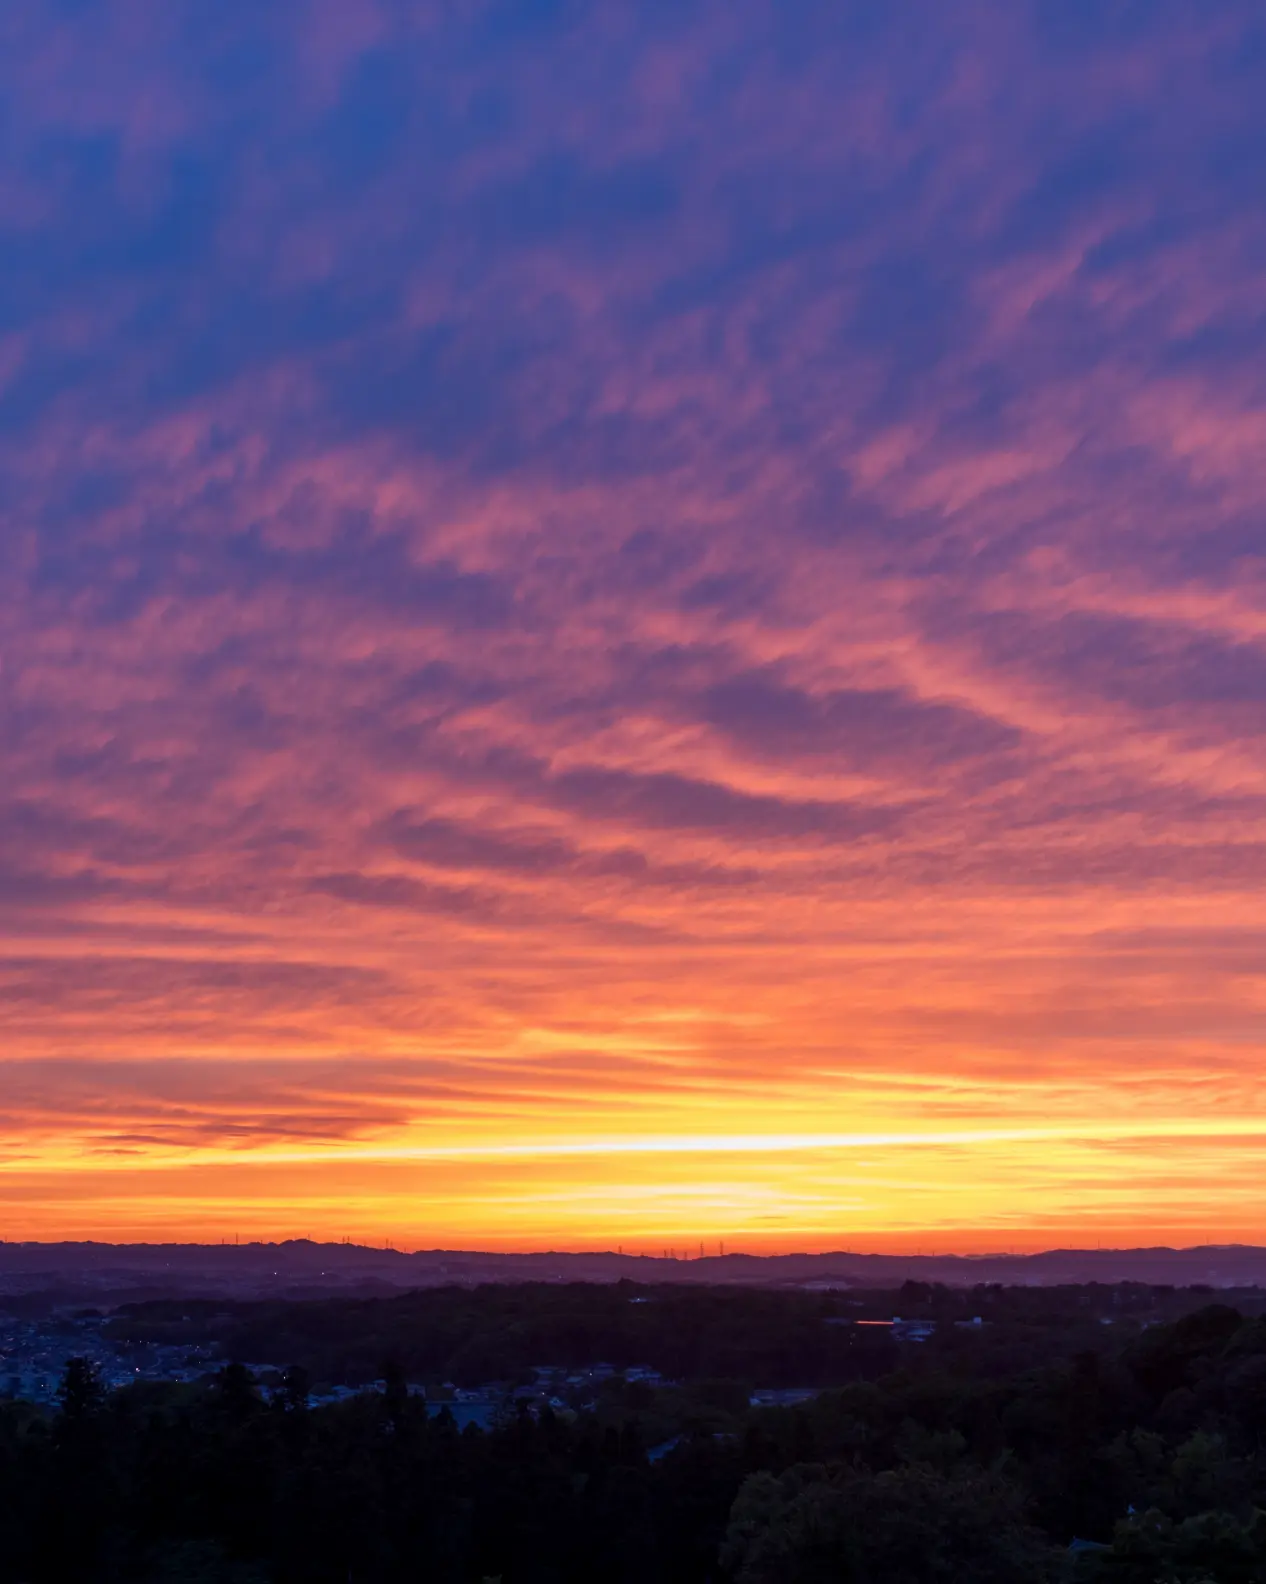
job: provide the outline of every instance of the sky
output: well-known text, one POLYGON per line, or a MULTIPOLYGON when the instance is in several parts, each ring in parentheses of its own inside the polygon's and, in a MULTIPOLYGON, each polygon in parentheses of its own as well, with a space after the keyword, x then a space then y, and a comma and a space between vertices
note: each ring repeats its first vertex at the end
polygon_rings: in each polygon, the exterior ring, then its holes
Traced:
POLYGON ((5 1238, 347 1237, 405 1247, 974 1250, 1266 1238, 1266 204, 1266 14, 1250 0, 886 0, 588 0, 96 0, 33 0, 0 11, 0 1226, 5 1238))

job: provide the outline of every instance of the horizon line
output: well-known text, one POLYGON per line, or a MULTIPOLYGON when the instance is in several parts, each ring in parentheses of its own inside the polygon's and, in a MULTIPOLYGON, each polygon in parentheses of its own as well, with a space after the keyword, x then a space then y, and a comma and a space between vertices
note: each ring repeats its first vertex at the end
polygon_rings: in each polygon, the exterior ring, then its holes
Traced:
POLYGON ((1195 1254, 1209 1252, 1266 1253, 1266 1243, 1216 1242, 1189 1244, 1081 1245, 1065 1244, 1019 1251, 1004 1249, 981 1251, 938 1250, 894 1251, 841 1248, 758 1253, 739 1249, 693 1254, 626 1252, 621 1249, 499 1249, 423 1247, 409 1249, 343 1240, 322 1241, 304 1236, 275 1239, 257 1238, 219 1242, 82 1239, 11 1239, 0 1236, 0 1248, 182 1249, 216 1250, 239 1249, 274 1249, 297 1245, 321 1249, 345 1249, 403 1258, 425 1256, 500 1259, 576 1258, 651 1261, 668 1264, 694 1264, 737 1259, 772 1261, 795 1259, 824 1259, 958 1260, 976 1262, 991 1260, 1026 1261, 1056 1255, 1195 1254))

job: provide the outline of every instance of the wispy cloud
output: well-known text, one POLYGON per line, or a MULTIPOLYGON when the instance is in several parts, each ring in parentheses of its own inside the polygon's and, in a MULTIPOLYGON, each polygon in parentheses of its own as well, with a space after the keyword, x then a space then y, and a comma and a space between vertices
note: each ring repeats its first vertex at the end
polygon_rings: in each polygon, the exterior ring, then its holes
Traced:
MULTIPOLYGON (((268 9, 130 1, 95 11, 44 0, 0 21, 6 119, 0 248, 0 1131, 12 1161, 97 1161, 113 1227, 150 1224, 105 1158, 185 1162, 189 1190, 162 1190, 192 1228, 219 1149, 260 1168, 241 1188, 274 1214, 330 1214, 312 1178, 265 1157, 276 1148, 515 1150, 559 1119, 597 1207, 610 1139, 1011 1131, 1028 1153, 950 1151, 937 1169, 954 1224, 982 1226, 999 1191, 1046 1225, 1085 1211, 1078 1138, 1172 1137, 1257 1113, 1266 860, 1266 386, 1260 17, 1246 2, 1123 10, 989 0, 956 8, 735 5, 414 8, 367 1, 268 9)), ((876 1180, 840 1223, 786 1165, 790 1227, 883 1231, 923 1212, 876 1180)), ((515 1237, 598 1235, 540 1160, 515 1237)), ((364 1180, 365 1225, 388 1225, 405 1192, 378 1164, 364 1180)), ((1142 1176, 1119 1224, 1163 1223, 1177 1201, 1142 1176)), ((476 1195, 451 1212, 452 1235, 486 1241, 497 1217, 476 1195)), ((705 1200, 654 1191, 649 1212, 681 1227, 705 1200)), ((75 1228, 46 1178, 32 1226, 75 1228)), ((777 1170, 748 1208, 767 1216, 777 1170)))

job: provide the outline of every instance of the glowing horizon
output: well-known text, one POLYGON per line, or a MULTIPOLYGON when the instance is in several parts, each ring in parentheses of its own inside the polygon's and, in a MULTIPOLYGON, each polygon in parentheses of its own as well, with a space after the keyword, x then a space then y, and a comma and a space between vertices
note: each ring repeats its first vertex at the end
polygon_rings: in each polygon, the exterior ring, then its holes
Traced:
POLYGON ((43 0, 0 24, 10 154, 0 194, 0 916, 0 1237, 326 1235, 431 1247, 1028 1248, 1061 1242, 1266 1242, 1256 1185, 1266 1160, 1266 222, 1260 203, 1260 18, 1245 2, 1115 13, 1061 4, 785 8, 761 3, 513 8, 309 0, 284 13, 153 0, 74 10, 43 0))

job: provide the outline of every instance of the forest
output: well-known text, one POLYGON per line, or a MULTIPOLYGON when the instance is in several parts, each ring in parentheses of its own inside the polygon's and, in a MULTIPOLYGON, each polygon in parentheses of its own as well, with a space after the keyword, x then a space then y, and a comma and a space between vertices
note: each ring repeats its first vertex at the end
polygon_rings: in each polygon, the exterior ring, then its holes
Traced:
POLYGON ((624 1584, 1059 1584, 1259 1584, 1266 1576, 1266 1323, 1254 1302, 1143 1288, 1062 1291, 905 1289, 898 1294, 728 1294, 640 1292, 623 1288, 484 1289, 413 1295, 359 1315, 359 1335, 397 1348, 379 1359, 376 1383, 336 1404, 313 1407, 314 1368, 332 1368, 344 1348, 358 1370, 354 1305, 249 1306, 229 1312, 149 1305, 109 1322, 134 1331, 217 1333, 225 1359, 197 1383, 146 1382, 105 1393, 88 1361, 71 1361, 51 1410, 16 1401, 0 1405, 0 1578, 3 1584, 624 1584), (425 1314, 481 1318, 479 1371, 493 1363, 507 1378, 503 1405, 490 1426, 459 1429, 448 1406, 420 1393, 435 1360, 456 1357, 451 1333, 426 1336, 425 1314), (555 1361, 582 1364, 599 1343, 613 1367, 580 1408, 515 1398, 509 1379, 520 1342, 528 1352, 552 1346, 555 1361), (883 1309, 896 1301, 935 1320, 923 1344, 810 1347, 810 1337, 869 1333, 839 1308, 883 1309), (800 1350, 826 1390, 793 1407, 750 1407, 748 1397, 800 1350), (651 1354, 677 1331, 689 1370, 653 1385, 622 1373, 628 1348, 651 1354), (290 1361, 261 1381, 262 1326, 290 1361), (613 1317, 605 1337, 589 1324, 599 1312, 613 1317))

